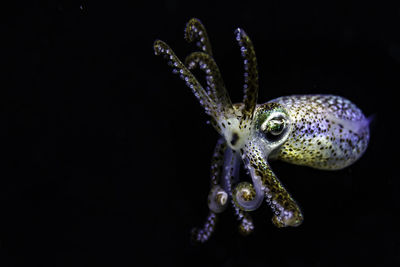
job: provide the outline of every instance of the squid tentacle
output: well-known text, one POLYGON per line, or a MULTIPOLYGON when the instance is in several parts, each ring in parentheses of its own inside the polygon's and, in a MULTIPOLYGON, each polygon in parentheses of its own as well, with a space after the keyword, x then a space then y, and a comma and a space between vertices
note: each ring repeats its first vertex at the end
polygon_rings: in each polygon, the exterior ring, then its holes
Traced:
POLYGON ((232 184, 240 179, 239 178, 240 160, 239 156, 236 152, 229 148, 228 148, 225 154, 225 170, 226 172, 224 176, 225 180, 224 188, 228 193, 231 197, 232 205, 235 211, 235 214, 239 223, 239 232, 245 235, 250 234, 254 228, 253 221, 250 215, 245 211, 240 208, 237 203, 234 199, 232 188, 232 184))
POLYGON ((251 216, 246 212, 240 211, 243 215, 243 217, 240 222, 239 228, 239 232, 243 235, 248 235, 253 232, 254 228, 253 220, 251 216))
POLYGON ((302 213, 298 205, 288 192, 283 186, 276 176, 267 162, 263 163, 265 164, 253 165, 254 168, 263 171, 258 174, 262 177, 261 178, 263 185, 266 189, 266 202, 271 208, 274 214, 272 220, 274 224, 278 227, 293 226, 297 226, 301 224, 303 220, 302 213))
POLYGON ((168 62, 173 68, 173 74, 180 74, 180 78, 184 80, 186 84, 193 92, 196 97, 204 108, 206 113, 207 114, 217 119, 218 117, 216 113, 216 106, 215 102, 211 99, 207 93, 198 81, 193 75, 179 59, 174 53, 170 47, 164 42, 160 40, 156 40, 154 43, 154 50, 156 55, 163 55, 170 61, 168 62))
POLYGON ((189 20, 190 21, 186 24, 185 33, 185 38, 189 43, 197 41, 196 42, 197 47, 201 49, 204 52, 212 56, 212 51, 211 46, 206 30, 204 26, 200 21, 200 20, 196 18, 193 18, 189 20))
POLYGON ((221 181, 221 177, 223 173, 222 169, 224 162, 224 154, 226 150, 227 146, 224 138, 220 138, 217 143, 215 147, 211 162, 211 169, 210 173, 211 181, 211 188, 210 192, 208 196, 208 205, 210 210, 205 223, 202 228, 192 228, 192 239, 198 242, 202 243, 208 240, 214 231, 216 225, 217 219, 217 214, 225 210, 227 206, 228 198, 229 197, 226 191, 219 185, 221 181))
POLYGON ((203 52, 194 52, 186 57, 185 61, 185 65, 191 70, 197 67, 199 67, 205 72, 206 76, 207 85, 206 89, 211 99, 216 103, 218 107, 218 111, 222 114, 227 115, 232 109, 232 103, 229 97, 221 75, 218 67, 211 55, 207 54, 203 52))
POLYGON ((246 154, 248 156, 246 165, 250 172, 253 179, 255 179, 261 183, 261 188, 265 194, 267 203, 271 208, 274 213, 272 221, 277 227, 293 226, 297 226, 301 224, 303 220, 302 212, 296 202, 287 191, 272 170, 264 155, 256 145, 250 145, 246 154))
POLYGON ((233 195, 233 199, 236 204, 241 210, 248 211, 252 211, 257 209, 261 204, 264 198, 265 193, 264 192, 262 182, 257 176, 253 174, 252 169, 248 167, 249 160, 247 157, 247 153, 245 154, 242 153, 242 156, 245 166, 250 172, 253 184, 246 182, 242 182, 238 184, 235 188, 233 195))
POLYGON ((258 78, 257 61, 255 52, 254 47, 250 39, 243 29, 239 28, 235 30, 236 39, 240 47, 241 55, 243 59, 244 67, 244 96, 243 101, 244 105, 243 112, 246 117, 252 118, 256 106, 258 95, 258 90, 259 86, 258 82, 258 78))
POLYGON ((213 152, 211 163, 211 174, 210 172, 211 180, 211 185, 218 185, 221 183, 222 169, 224 162, 224 155, 227 148, 227 145, 224 138, 220 137, 222 138, 219 138, 213 152))
POLYGON ((217 220, 217 216, 215 212, 210 211, 205 223, 203 227, 201 228, 193 228, 191 232, 191 236, 193 241, 203 243, 207 241, 211 236, 215 229, 215 227, 217 220))

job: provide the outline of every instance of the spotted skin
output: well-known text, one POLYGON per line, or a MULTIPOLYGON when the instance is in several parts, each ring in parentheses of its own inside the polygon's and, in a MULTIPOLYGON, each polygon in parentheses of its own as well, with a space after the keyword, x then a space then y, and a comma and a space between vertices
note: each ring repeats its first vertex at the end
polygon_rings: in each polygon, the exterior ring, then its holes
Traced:
POLYGON ((210 117, 210 122, 221 136, 214 151, 211 167, 211 188, 208 198, 209 214, 203 227, 192 229, 193 239, 199 242, 207 241, 215 229, 218 214, 224 211, 230 201, 239 224, 239 232, 246 235, 254 231, 254 224, 249 212, 258 209, 264 200, 273 211, 272 223, 277 227, 298 226, 303 222, 303 215, 297 203, 273 171, 269 163, 270 160, 280 160, 299 165, 325 170, 337 170, 349 166, 361 157, 367 148, 369 140, 369 121, 355 104, 343 97, 331 95, 297 95, 282 97, 257 105, 258 91, 259 90, 257 64, 254 47, 250 39, 243 29, 238 28, 235 32, 235 38, 239 45, 244 67, 244 97, 242 103, 232 104, 217 65, 212 56, 211 46, 204 25, 197 19, 193 18, 187 24, 185 31, 185 39, 189 42, 194 42, 199 50, 188 55, 184 65, 165 42, 156 39, 154 46, 155 54, 164 56, 173 70, 186 83, 210 117), (207 84, 203 87, 190 71, 198 67, 205 73, 207 84), (241 164, 250 176, 252 182, 240 181, 239 171, 241 164))
POLYGON ((365 151, 368 145, 369 137, 368 119, 364 116, 359 108, 354 104, 343 97, 331 95, 312 95, 300 96, 293 96, 281 97, 271 101, 284 105, 293 121, 293 126, 292 131, 288 139, 277 152, 276 158, 294 164, 309 166, 318 169, 331 170, 341 169, 355 162, 365 151))

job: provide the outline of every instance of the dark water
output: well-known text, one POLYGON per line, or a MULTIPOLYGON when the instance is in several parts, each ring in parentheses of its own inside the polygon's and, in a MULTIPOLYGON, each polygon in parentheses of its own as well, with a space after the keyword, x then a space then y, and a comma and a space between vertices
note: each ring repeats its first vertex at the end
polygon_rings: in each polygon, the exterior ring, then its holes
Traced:
POLYGON ((190 266, 353 266, 357 264, 375 266, 399 266, 400 260, 398 152, 398 98, 394 95, 400 88, 400 65, 399 4, 370 1, 349 2, 341 4, 331 1, 264 1, 263 5, 234 1, 224 3, 173 1, 138 3, 67 1, 28 2, 7 10, 6 23, 2 23, 3 40, 2 61, 6 68, 2 73, 1 124, 3 169, 0 188, 1 210, 0 266, 132 266, 145 259, 143 266, 176 266, 180 263, 190 266), (191 227, 202 224, 208 212, 206 200, 209 188, 209 165, 217 134, 206 122, 207 118, 188 88, 174 75, 163 60, 153 55, 152 44, 157 37, 167 42, 182 59, 195 48, 183 40, 184 24, 192 17, 199 17, 208 29, 215 57, 233 101, 240 102, 242 95, 242 68, 240 54, 233 35, 234 28, 243 27, 254 43, 258 59, 260 80, 259 102, 290 94, 334 94, 343 96, 355 102, 367 116, 375 114, 369 147, 362 159, 342 171, 328 172, 277 162, 272 163, 275 172, 301 206, 306 219, 299 228, 276 229, 270 222, 271 212, 265 204, 253 214, 256 231, 251 236, 243 237, 238 234, 236 221, 230 210, 221 215, 217 229, 210 241, 202 245, 190 244, 191 227))

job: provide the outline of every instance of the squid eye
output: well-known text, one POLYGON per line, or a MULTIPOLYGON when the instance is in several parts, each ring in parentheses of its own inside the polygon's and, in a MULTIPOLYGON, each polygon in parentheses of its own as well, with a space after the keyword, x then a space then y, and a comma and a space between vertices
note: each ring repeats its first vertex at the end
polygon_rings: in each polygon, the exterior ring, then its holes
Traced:
POLYGON ((276 136, 281 134, 283 132, 285 125, 285 121, 283 117, 277 117, 279 118, 274 118, 270 120, 267 121, 264 133, 265 131, 271 134, 276 136))
POLYGON ((268 139, 273 140, 279 139, 279 138, 285 130, 286 126, 286 121, 284 117, 280 115, 280 116, 273 117, 268 119, 261 125, 261 129, 268 139))

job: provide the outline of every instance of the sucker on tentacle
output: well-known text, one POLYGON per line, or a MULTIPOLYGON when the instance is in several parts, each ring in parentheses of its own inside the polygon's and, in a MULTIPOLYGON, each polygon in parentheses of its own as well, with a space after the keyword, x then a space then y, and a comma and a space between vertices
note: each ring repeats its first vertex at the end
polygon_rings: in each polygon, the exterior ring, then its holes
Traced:
POLYGON ((207 92, 211 99, 216 102, 217 107, 217 111, 222 114, 228 114, 232 109, 232 104, 230 99, 228 95, 218 67, 211 55, 203 52, 194 52, 185 58, 185 64, 189 70, 193 70, 194 68, 199 66, 206 74, 207 88, 207 92))
POLYGON ((212 159, 211 170, 211 188, 208 197, 209 214, 203 227, 193 229, 192 234, 194 241, 206 242, 214 231, 219 213, 223 212, 231 202, 239 223, 239 231, 244 234, 250 234, 254 228, 253 221, 248 212, 255 210, 261 205, 264 199, 271 208, 273 213, 272 223, 277 227, 298 226, 303 222, 303 216, 299 207, 272 170, 269 163, 269 159, 277 159, 291 163, 326 170, 335 170, 347 167, 360 158, 367 148, 369 140, 369 122, 358 107, 344 97, 329 95, 296 95, 277 98, 266 103, 256 105, 259 87, 256 55, 252 42, 245 32, 239 28, 235 31, 235 38, 239 45, 244 67, 243 103, 232 104, 226 89, 219 69, 212 56, 212 49, 204 26, 198 19, 192 18, 187 24, 185 30, 185 39, 189 42, 194 42, 200 50, 189 54, 183 64, 168 46, 158 39, 154 42, 155 55, 164 55, 168 63, 192 91, 211 119, 211 123, 221 136, 217 143, 212 159), (198 67, 206 74, 206 88, 202 86, 190 71, 198 67), (241 162, 251 177, 251 183, 239 180, 239 171, 241 162))

